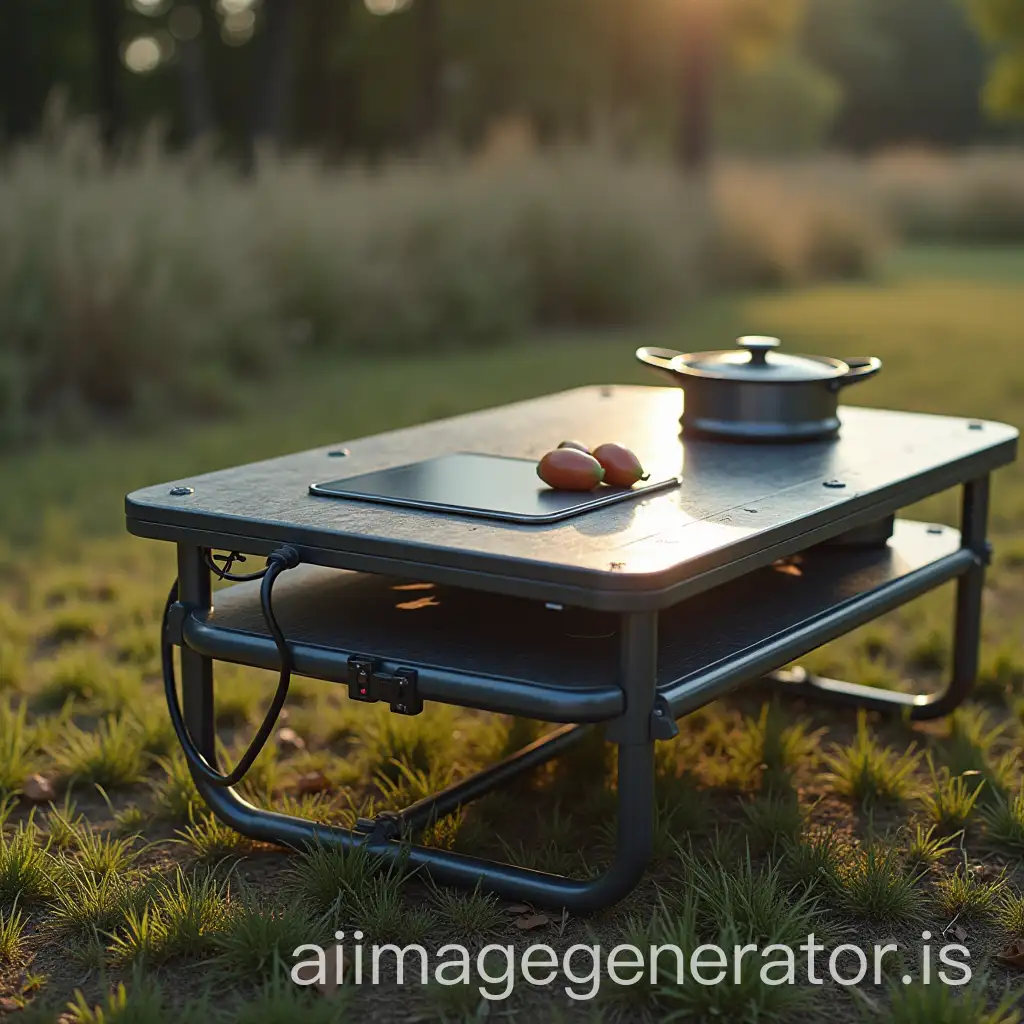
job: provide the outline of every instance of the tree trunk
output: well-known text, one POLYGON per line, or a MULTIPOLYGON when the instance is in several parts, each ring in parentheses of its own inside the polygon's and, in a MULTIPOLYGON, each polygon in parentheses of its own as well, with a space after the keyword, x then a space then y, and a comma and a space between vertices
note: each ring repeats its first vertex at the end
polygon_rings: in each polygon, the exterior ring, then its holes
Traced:
POLYGON ((349 32, 352 8, 350 0, 310 0, 301 51, 307 56, 300 69, 301 80, 298 86, 299 106, 304 118, 303 140, 314 145, 330 157, 337 157, 353 144, 355 131, 355 86, 348 62, 338 58, 349 32))
POLYGON ((92 0, 92 13, 95 71, 96 103, 102 138, 105 146, 110 150, 114 147, 122 131, 123 112, 120 82, 121 75, 120 36, 121 5, 118 0, 92 0))
POLYGON ((701 172, 706 166, 711 152, 713 95, 717 34, 710 0, 684 0, 681 96, 678 148, 680 163, 688 172, 701 172))
POLYGON ((193 38, 179 41, 179 78, 182 92, 185 138, 190 143, 210 134, 214 127, 210 87, 206 66, 203 32, 193 38))
POLYGON ((250 144, 250 161, 261 144, 270 143, 281 148, 286 143, 290 108, 295 35, 298 5, 294 0, 263 0, 264 24, 257 45, 255 65, 256 79, 254 84, 250 144))
POLYGON ((417 33, 417 45, 419 60, 419 105, 416 129, 417 141, 421 147, 427 145, 439 135, 443 120, 443 53, 441 0, 417 0, 414 6, 418 22, 417 33))
POLYGON ((3 121, 0 125, 0 142, 17 140, 30 134, 34 121, 33 98, 30 78, 28 33, 29 23, 26 0, 6 0, 0 7, 0 74, 2 82, 2 99, 3 121))

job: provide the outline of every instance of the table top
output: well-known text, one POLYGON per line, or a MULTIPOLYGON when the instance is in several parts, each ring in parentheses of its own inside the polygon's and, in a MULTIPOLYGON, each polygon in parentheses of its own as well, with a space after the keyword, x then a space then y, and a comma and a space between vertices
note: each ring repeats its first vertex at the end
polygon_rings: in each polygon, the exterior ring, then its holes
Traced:
POLYGON ((744 444, 679 437, 682 392, 669 387, 589 387, 141 489, 126 496, 127 529, 139 536, 265 555, 285 541, 300 547, 304 559, 316 564, 403 576, 612 611, 663 608, 952 486, 984 475, 1016 458, 1017 429, 995 422, 851 407, 841 408, 842 429, 838 439, 798 444, 744 444), (679 487, 549 525, 521 525, 309 495, 310 483, 460 451, 536 458, 568 437, 595 444, 614 439, 632 447, 652 475, 682 474, 679 487), (173 488, 191 488, 191 493, 172 495, 173 488), (347 448, 344 459, 330 454, 347 448))

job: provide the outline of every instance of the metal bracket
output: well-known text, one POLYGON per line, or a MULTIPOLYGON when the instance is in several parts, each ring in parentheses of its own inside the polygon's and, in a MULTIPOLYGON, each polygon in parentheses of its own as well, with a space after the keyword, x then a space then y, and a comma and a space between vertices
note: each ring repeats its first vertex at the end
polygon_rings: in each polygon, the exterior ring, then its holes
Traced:
POLYGON ((679 734, 679 729, 668 702, 663 695, 657 694, 645 728, 642 720, 630 725, 625 715, 608 722, 605 728, 605 738, 612 743, 620 744, 672 739, 679 734))
POLYGON ((650 735, 652 740, 670 740, 679 734, 679 727, 671 712, 670 706, 663 696, 659 695, 656 698, 650 721, 650 735))
POLYGON ((382 842, 397 838, 402 834, 402 824, 400 815, 394 812, 382 812, 372 819, 366 818, 357 818, 353 831, 366 837, 370 843, 382 842))
POLYGON ((423 711, 423 701, 418 692, 418 673, 415 669, 401 668, 390 674, 383 672, 380 659, 355 655, 348 659, 348 691, 350 699, 366 703, 387 702, 393 713, 404 715, 417 715, 423 711))
POLYGON ((172 604, 168 610, 166 626, 168 640, 175 646, 184 647, 184 622, 192 607, 179 601, 172 604))

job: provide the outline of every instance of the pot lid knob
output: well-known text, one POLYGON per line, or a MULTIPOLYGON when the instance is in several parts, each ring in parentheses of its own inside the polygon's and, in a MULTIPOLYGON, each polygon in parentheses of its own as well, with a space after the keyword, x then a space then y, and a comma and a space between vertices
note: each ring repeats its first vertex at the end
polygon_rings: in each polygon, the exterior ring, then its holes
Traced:
POLYGON ((739 346, 750 353, 750 365, 766 365, 768 352, 781 346, 780 339, 768 336, 743 336, 736 341, 739 346))

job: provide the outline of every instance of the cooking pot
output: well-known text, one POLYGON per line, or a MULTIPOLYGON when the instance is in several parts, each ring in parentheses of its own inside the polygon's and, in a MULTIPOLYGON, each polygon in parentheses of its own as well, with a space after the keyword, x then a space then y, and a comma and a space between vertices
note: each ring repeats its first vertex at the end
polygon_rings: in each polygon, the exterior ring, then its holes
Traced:
POLYGON ((839 431, 838 396, 842 388, 875 376, 883 366, 875 357, 837 358, 779 352, 780 340, 772 337, 750 336, 740 338, 736 349, 685 354, 663 348, 647 347, 637 349, 636 358, 669 376, 685 393, 682 420, 684 433, 745 441, 783 441, 816 440, 834 436, 839 431))

